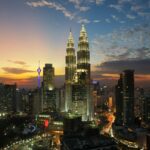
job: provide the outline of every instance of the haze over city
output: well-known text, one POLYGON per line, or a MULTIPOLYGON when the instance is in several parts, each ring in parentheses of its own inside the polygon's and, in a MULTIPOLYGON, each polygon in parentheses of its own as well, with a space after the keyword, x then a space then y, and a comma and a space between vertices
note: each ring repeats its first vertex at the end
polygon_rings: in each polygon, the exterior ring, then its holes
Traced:
MULTIPOLYGON (((106 84, 114 84, 116 79, 118 79, 120 71, 129 68, 135 70, 135 74, 136 84, 146 86, 150 84, 150 41, 149 43, 150 35, 150 26, 149 22, 150 18, 150 1, 148 0, 89 0, 67 0, 63 1, 59 0, 41 0, 37 1, 31 0, 0 0, 0 49, 1 53, 0 74, 0 81, 6 83, 12 83, 16 82, 19 87, 28 87, 32 88, 37 86, 37 71, 39 59, 41 68, 43 67, 45 63, 52 63, 55 68, 56 80, 56 85, 62 85, 64 81, 65 65, 65 52, 70 27, 75 41, 77 43, 81 24, 85 24, 88 34, 90 46, 90 52, 92 68, 92 79, 96 80, 105 81, 106 84)), ((77 44, 76 43, 75 46, 77 52, 77 44)))

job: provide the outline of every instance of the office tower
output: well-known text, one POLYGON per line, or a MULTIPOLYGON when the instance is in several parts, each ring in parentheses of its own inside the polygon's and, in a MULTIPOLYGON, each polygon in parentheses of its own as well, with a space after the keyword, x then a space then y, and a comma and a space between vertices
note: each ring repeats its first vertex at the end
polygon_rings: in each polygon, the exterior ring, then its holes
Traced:
POLYGON ((45 64, 45 67, 43 69, 43 111, 46 112, 54 111, 56 107, 55 98, 56 96, 54 86, 54 69, 52 65, 53 64, 45 64))
POLYGON ((22 112, 23 110, 23 99, 22 90, 18 89, 16 91, 16 112, 22 112))
POLYGON ((128 125, 132 125, 134 122, 134 70, 125 70, 123 73, 123 123, 128 126, 128 125))
POLYGON ((29 94, 28 96, 29 92, 29 91, 24 89, 21 91, 22 95, 22 111, 25 113, 29 114, 30 107, 28 106, 30 106, 29 101, 29 94))
MULTIPOLYGON (((83 108, 82 106, 80 111, 79 109, 79 113, 82 114, 82 119, 84 120, 91 119, 92 115, 91 113, 92 111, 91 105, 92 107, 91 100, 91 96, 90 81, 91 83, 90 76, 90 58, 89 45, 87 33, 85 28, 84 25, 82 25, 79 37, 78 45, 77 58, 77 69, 78 83, 77 83, 80 88, 75 88, 81 90, 78 90, 78 97, 76 97, 73 101, 73 103, 78 103, 79 107, 80 105, 80 104, 84 106, 83 108)), ((76 104, 74 105, 77 107, 78 107, 76 104)))
POLYGON ((9 113, 16 112, 17 107, 16 98, 16 84, 8 85, 9 84, 3 85, 5 84, 0 84, 0 112, 4 112, 9 113))
POLYGON ((45 64, 45 67, 43 69, 43 84, 44 90, 53 90, 54 88, 54 69, 52 65, 53 64, 45 64))
POLYGON ((123 83, 122 74, 120 74, 120 77, 116 86, 115 87, 115 95, 116 109, 116 123, 120 125, 124 124, 123 123, 123 83))
POLYGON ((72 100, 72 87, 73 79, 76 69, 76 58, 75 54, 74 41, 72 34, 72 33, 70 30, 69 39, 68 37, 66 52, 67 52, 66 59, 65 75, 65 111, 68 112, 68 110, 71 110, 72 100))
POLYGON ((40 64, 39 62, 39 66, 37 70, 38 76, 38 88, 42 87, 41 86, 40 74, 41 72, 40 64))

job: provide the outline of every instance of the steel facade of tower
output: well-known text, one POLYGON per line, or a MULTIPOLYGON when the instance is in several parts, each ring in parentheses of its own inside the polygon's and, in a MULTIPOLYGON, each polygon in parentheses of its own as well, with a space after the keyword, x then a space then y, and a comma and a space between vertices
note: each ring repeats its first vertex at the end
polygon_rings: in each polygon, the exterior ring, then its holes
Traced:
POLYGON ((76 58, 75 54, 74 41, 72 34, 72 33, 70 30, 69 39, 68 37, 66 52, 67 52, 66 59, 65 75, 65 110, 66 112, 71 111, 72 107, 72 90, 73 78, 76 71, 76 58))

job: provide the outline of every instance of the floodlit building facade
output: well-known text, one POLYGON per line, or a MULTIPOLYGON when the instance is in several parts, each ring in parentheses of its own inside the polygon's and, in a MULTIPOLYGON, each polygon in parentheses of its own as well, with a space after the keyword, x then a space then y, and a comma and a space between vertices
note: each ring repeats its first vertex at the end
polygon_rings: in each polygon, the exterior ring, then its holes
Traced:
POLYGON ((76 58, 75 54, 74 43, 72 35, 72 33, 70 33, 69 38, 67 43, 67 47, 66 66, 66 75, 65 73, 66 79, 66 86, 65 91, 66 89, 65 100, 66 112, 69 112, 80 115, 82 116, 82 120, 91 120, 92 116, 92 109, 91 92, 90 83, 91 85, 90 70, 90 55, 88 38, 86 30, 83 24, 80 31, 80 32, 78 44, 77 59, 77 65, 76 62, 76 58))
POLYGON ((67 44, 66 53, 67 53, 66 58, 65 76, 65 111, 67 111, 67 112, 71 110, 72 104, 72 90, 73 78, 76 71, 76 58, 75 54, 74 41, 73 36, 71 30, 70 32, 67 44))

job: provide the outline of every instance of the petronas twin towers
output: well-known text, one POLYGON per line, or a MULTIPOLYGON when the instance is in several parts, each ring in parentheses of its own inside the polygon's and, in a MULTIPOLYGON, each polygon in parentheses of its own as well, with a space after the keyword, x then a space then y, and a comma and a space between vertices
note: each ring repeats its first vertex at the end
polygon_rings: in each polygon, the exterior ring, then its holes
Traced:
POLYGON ((76 56, 75 52, 73 34, 72 36, 71 30, 69 36, 67 43, 66 54, 67 52, 66 58, 65 77, 65 111, 70 113, 73 114, 81 115, 82 116, 82 120, 91 120, 92 114, 92 109, 90 81, 90 59, 89 44, 86 30, 84 26, 83 24, 80 33, 78 44, 77 58, 76 60, 76 56), (77 59, 77 63, 76 62, 77 59))

